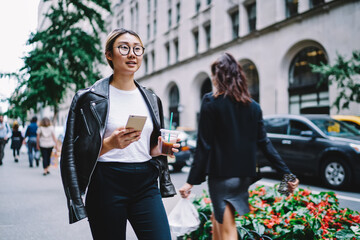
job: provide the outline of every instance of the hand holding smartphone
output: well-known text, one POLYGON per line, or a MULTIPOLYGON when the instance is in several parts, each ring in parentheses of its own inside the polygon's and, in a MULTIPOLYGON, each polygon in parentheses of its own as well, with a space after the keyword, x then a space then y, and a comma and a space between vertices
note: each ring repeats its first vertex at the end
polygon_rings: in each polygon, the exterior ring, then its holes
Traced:
POLYGON ((125 128, 132 128, 136 131, 142 131, 146 121, 147 117, 148 116, 131 115, 130 114, 127 122, 125 128))

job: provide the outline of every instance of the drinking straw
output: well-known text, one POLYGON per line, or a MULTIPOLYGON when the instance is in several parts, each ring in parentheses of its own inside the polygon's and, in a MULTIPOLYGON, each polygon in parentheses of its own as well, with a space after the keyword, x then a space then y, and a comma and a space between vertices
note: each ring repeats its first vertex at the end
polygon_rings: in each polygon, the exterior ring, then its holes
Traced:
MULTIPOLYGON (((173 112, 171 112, 170 123, 170 129, 169 130, 173 129, 172 128, 172 122, 173 116, 173 112)), ((168 142, 170 142, 170 134, 169 132, 168 142)))

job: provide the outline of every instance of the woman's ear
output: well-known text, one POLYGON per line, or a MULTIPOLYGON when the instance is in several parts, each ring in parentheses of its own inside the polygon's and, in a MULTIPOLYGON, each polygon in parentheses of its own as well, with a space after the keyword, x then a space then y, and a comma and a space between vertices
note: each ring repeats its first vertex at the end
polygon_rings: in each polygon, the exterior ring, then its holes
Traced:
POLYGON ((111 61, 112 61, 112 53, 109 51, 108 50, 105 54, 106 58, 111 61))

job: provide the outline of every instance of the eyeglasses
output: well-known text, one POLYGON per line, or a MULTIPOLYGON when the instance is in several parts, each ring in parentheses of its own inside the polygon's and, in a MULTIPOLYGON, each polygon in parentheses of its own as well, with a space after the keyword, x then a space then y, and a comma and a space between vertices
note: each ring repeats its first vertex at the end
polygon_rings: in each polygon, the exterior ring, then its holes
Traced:
MULTIPOLYGON (((131 49, 132 48, 131 47, 125 44, 123 44, 115 48, 118 48, 120 54, 124 56, 128 55, 131 49)), ((144 52, 145 48, 141 46, 134 46, 132 49, 133 49, 133 53, 137 56, 141 56, 144 52)))

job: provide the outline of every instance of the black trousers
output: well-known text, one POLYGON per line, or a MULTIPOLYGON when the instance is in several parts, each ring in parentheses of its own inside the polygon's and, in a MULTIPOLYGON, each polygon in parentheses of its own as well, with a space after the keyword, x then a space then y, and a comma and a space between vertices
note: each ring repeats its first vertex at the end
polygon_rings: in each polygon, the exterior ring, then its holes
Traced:
POLYGON ((47 148, 40 147, 40 149, 43 161, 43 167, 44 169, 48 167, 50 165, 51 155, 53 147, 47 148))
POLYGON ((139 240, 171 240, 170 230, 168 221, 159 190, 157 180, 158 176, 158 172, 154 166, 149 162, 141 163, 108 163, 98 162, 93 174, 86 198, 86 208, 92 234, 95 240, 108 240, 112 239, 121 240, 126 240, 126 225, 128 219, 139 240))
POLYGON ((14 158, 15 156, 19 156, 20 150, 20 148, 13 148, 13 154, 14 158))
POLYGON ((0 138, 0 164, 2 164, 2 161, 4 157, 4 149, 6 144, 6 140, 5 142, 4 138, 0 138))

